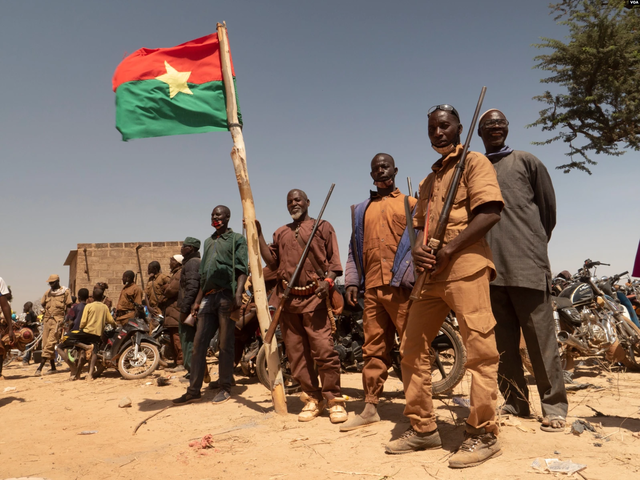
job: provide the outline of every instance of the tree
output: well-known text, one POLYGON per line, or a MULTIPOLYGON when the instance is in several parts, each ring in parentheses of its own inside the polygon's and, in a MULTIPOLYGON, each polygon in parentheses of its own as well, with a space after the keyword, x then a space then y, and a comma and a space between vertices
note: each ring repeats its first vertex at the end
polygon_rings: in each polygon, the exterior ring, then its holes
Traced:
POLYGON ((537 48, 551 49, 552 53, 539 55, 533 58, 539 62, 535 67, 552 73, 550 77, 542 79, 542 83, 558 85, 560 93, 546 92, 533 98, 548 106, 539 112, 539 119, 526 127, 542 126, 542 131, 554 132, 556 136, 533 144, 544 145, 557 141, 568 143, 570 162, 557 167, 567 173, 575 169, 591 173, 587 165, 596 165, 587 153, 614 155, 622 155, 626 149, 640 150, 640 11, 636 9, 625 9, 625 0, 612 0, 608 2, 597 0, 564 0, 560 3, 549 5, 557 23, 568 26, 570 32, 566 43, 556 39, 542 38, 542 43, 532 45, 537 48))

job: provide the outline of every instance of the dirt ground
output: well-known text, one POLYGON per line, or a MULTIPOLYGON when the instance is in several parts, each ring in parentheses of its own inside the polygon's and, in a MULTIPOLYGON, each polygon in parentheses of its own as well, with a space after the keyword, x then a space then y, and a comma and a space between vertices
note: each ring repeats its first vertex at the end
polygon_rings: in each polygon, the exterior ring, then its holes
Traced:
MULTIPOLYGON (((1 431, 0 446, 0 478, 35 477, 53 479, 245 479, 413 479, 512 479, 545 478, 530 467, 535 458, 557 458, 587 465, 586 469, 572 477, 589 479, 640 478, 640 374, 602 371, 597 367, 584 367, 576 373, 576 381, 595 385, 570 394, 569 424, 579 417, 600 426, 595 434, 588 432, 579 435, 541 432, 536 420, 521 419, 518 426, 508 419, 500 432, 504 455, 480 466, 463 470, 448 469, 447 459, 461 441, 467 409, 455 404, 453 395, 436 401, 443 449, 393 456, 384 454, 384 444, 404 432, 409 425, 403 414, 402 384, 394 375, 387 380, 385 398, 379 409, 383 422, 342 435, 326 415, 309 423, 296 422, 302 404, 297 395, 287 396, 289 414, 283 417, 273 412, 268 391, 253 378, 238 377, 230 401, 218 406, 210 402, 216 392, 207 390, 201 403, 164 409, 187 388, 176 376, 168 386, 158 387, 156 377, 167 372, 157 371, 156 376, 134 381, 124 380, 113 370, 91 383, 85 381, 69 382, 67 369, 41 377, 32 377, 35 366, 23 367, 20 363, 6 366, 0 388, 1 431), (188 445, 211 433, 214 447, 202 450, 188 445), (131 398, 131 408, 117 407, 123 397, 131 398), (134 434, 135 427, 146 418, 162 409, 134 434), (606 415, 599 417, 587 405, 606 415)), ((343 393, 349 397, 348 410, 352 414, 363 408, 360 374, 343 374, 343 393)), ((453 394, 458 397, 468 397, 469 381, 468 375, 453 394)), ((218 369, 215 362, 210 365, 213 379, 218 369)))

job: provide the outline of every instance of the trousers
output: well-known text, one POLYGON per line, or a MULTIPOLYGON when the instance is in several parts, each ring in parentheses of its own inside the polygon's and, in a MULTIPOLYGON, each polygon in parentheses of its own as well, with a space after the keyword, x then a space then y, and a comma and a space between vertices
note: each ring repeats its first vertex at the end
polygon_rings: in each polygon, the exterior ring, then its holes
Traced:
POLYGON ((217 292, 206 295, 202 301, 198 315, 198 322, 193 347, 193 352, 191 360, 191 366, 190 385, 186 392, 191 395, 199 395, 207 366, 206 357, 210 342, 218 329, 220 330, 219 339, 219 383, 222 389, 230 391, 233 382, 234 334, 235 325, 230 316, 230 308, 233 300, 230 290, 222 290, 217 292))
POLYGON ((55 349, 60 340, 64 321, 63 318, 58 319, 52 318, 47 318, 44 322, 44 326, 42 340, 42 359, 55 359, 55 349))
POLYGON ((196 333, 196 328, 185 324, 184 323, 180 323, 178 328, 179 332, 181 347, 183 358, 183 365, 185 369, 189 372, 191 371, 191 361, 193 350, 194 341, 196 333))
POLYGON ((166 330, 167 333, 170 337, 171 341, 170 345, 173 352, 173 357, 175 361, 176 365, 183 365, 184 362, 182 349, 181 344, 180 331, 179 327, 167 327, 166 330))
POLYGON ((317 309, 313 312, 298 314, 289 313, 283 310, 280 325, 293 377, 301 386, 303 392, 317 400, 325 399, 330 400, 337 397, 341 397, 340 382, 340 358, 334 347, 331 331, 331 323, 326 309, 317 309), (314 367, 314 362, 317 367, 317 373, 314 367), (321 387, 319 381, 318 376, 320 377, 321 387))
POLYGON ((495 329, 497 347, 500 354, 500 362, 498 372, 498 385, 507 405, 511 406, 518 415, 527 416, 530 412, 528 398, 529 392, 525 378, 519 348, 521 328, 524 337, 534 373, 543 415, 557 415, 567 418, 568 403, 559 353, 552 308, 548 292, 520 287, 490 286, 492 309, 497 322, 495 329))
POLYGON ((388 377, 388 370, 391 365, 391 358, 390 353, 394 345, 396 331, 401 339, 408 314, 409 297, 412 291, 404 288, 387 286, 380 286, 365 290, 364 297, 363 327, 364 331, 364 344, 362 348, 364 363, 362 372, 364 393, 366 403, 378 404, 385 382, 388 377))
POLYGON ((491 309, 489 284, 490 269, 486 268, 461 280, 425 283, 420 300, 414 301, 410 309, 401 345, 403 382, 406 400, 404 413, 409 419, 414 430, 424 433, 437 430, 436 415, 433 408, 431 377, 433 358, 430 352, 430 346, 451 309, 456 313, 463 342, 467 351, 466 369, 471 373, 470 402, 470 412, 467 422, 467 431, 474 433, 480 429, 497 434, 496 410, 498 389, 497 378, 499 355, 496 345, 494 330, 495 322, 491 309))

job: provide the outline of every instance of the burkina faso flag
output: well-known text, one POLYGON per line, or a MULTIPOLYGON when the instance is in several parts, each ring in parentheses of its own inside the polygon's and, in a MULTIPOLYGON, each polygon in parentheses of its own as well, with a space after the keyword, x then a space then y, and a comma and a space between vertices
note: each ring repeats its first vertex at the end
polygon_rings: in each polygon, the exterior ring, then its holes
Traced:
POLYGON ((113 88, 116 93, 116 126, 125 141, 129 139, 228 130, 226 107, 226 98, 221 65, 220 50, 217 32, 171 48, 153 49, 142 48, 126 57, 117 68, 113 77, 113 88))

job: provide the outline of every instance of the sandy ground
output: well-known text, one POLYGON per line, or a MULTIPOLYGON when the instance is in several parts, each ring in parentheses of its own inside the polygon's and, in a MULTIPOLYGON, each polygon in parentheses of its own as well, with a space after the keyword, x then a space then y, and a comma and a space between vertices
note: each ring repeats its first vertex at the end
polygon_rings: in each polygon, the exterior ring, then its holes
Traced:
MULTIPOLYGON (((597 430, 602 439, 587 431, 578 437, 570 433, 543 433, 536 420, 523 419, 519 425, 504 425, 501 432, 504 455, 480 466, 463 470, 450 470, 446 461, 462 439, 467 408, 456 406, 451 396, 436 401, 443 449, 393 456, 384 454, 383 445, 409 427, 403 413, 402 383, 392 375, 387 382, 385 398, 379 409, 383 422, 342 435, 326 415, 309 423, 296 422, 302 403, 295 394, 287 398, 290 413, 284 417, 274 413, 267 390, 253 378, 238 377, 231 400, 219 406, 210 402, 216 392, 207 390, 201 403, 169 408, 152 418, 133 435, 134 427, 147 417, 171 405, 171 399, 183 394, 187 386, 174 377, 168 386, 157 387, 156 376, 134 381, 124 380, 113 370, 91 383, 85 381, 69 382, 67 369, 41 377, 32 377, 35 366, 8 365, 0 389, 1 432, 0 445, 0 478, 41 477, 52 479, 246 479, 373 479, 540 479, 545 477, 531 468, 534 458, 558 458, 588 465, 586 469, 572 477, 589 479, 640 478, 640 437, 640 401, 640 374, 601 371, 598 367, 583 367, 576 376, 578 382, 591 383, 595 386, 570 394, 569 424, 578 417, 603 426, 597 430), (188 445, 208 434, 213 434, 213 448, 202 450, 188 445), (125 396, 133 400, 131 408, 118 408, 119 401, 125 396), (607 415, 598 417, 587 405, 607 415)), ((343 374, 343 393, 349 396, 348 409, 352 414, 363 408, 360 374, 343 374)), ((454 393, 466 398, 469 384, 468 375, 454 393)), ((217 364, 211 363, 212 377, 216 378, 217 364)))

